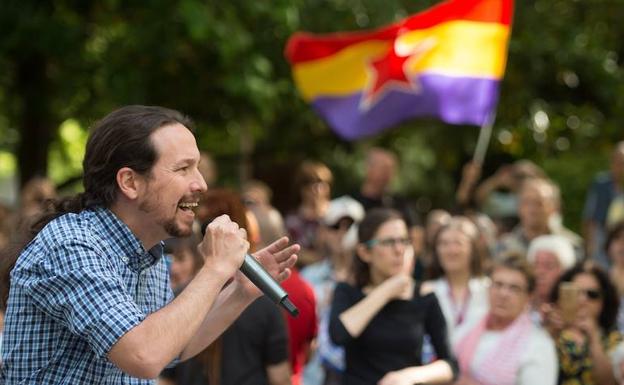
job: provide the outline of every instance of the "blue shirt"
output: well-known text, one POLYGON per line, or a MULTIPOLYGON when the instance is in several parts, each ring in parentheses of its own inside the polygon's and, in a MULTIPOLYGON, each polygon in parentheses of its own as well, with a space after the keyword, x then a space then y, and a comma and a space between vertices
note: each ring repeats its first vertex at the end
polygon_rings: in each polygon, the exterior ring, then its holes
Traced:
POLYGON ((313 287, 317 301, 317 311, 319 322, 317 341, 318 346, 312 357, 306 364, 304 371, 304 384, 322 384, 325 376, 325 370, 332 370, 333 372, 342 373, 345 365, 344 360, 344 348, 333 343, 329 337, 328 328, 331 305, 334 289, 337 283, 334 268, 328 257, 320 261, 307 266, 301 270, 301 276, 313 287))
POLYGON ((595 221, 601 228, 605 226, 609 207, 612 201, 617 194, 616 185, 610 172, 604 172, 597 175, 590 187, 585 202, 583 213, 583 219, 595 221))
POLYGON ((2 351, 3 368, 0 374, 0 382, 7 385, 18 384, 152 384, 156 381, 132 378, 106 359, 112 346, 126 333, 145 319, 147 315, 166 305, 173 297, 162 252, 162 244, 147 251, 126 225, 107 209, 95 208, 76 214, 66 214, 50 222, 22 252, 11 274, 11 283, 5 322, 2 351))

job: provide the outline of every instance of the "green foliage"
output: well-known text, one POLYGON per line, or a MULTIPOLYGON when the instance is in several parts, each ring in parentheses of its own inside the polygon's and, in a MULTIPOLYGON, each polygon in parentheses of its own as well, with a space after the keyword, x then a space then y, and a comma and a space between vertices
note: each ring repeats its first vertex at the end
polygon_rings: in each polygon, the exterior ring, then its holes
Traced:
POLYGON ((48 175, 56 184, 60 184, 81 173, 82 169, 82 164, 87 138, 87 132, 76 120, 70 119, 61 124, 57 141, 53 142, 50 147, 49 156, 49 171, 48 175))
MULTIPOLYGON (((396 188, 419 199, 420 208, 450 207, 462 164, 471 157, 478 133, 478 128, 450 126, 431 120, 410 121, 377 137, 350 144, 336 137, 300 98, 293 85, 283 49, 289 36, 296 31, 327 32, 376 28, 431 6, 437 1, 377 0, 278 0, 267 2, 197 0, 97 1, 87 2, 71 1, 6 0, 0 3, 0 150, 15 152, 24 138, 21 129, 25 116, 37 116, 53 130, 50 172, 59 182, 80 172, 76 165, 59 171, 74 151, 58 129, 68 118, 85 128, 116 106, 133 103, 166 105, 186 112, 196 120, 199 146, 215 155, 220 167, 222 182, 236 185, 240 160, 250 160, 256 176, 268 180, 277 191, 288 191, 293 169, 304 158, 317 158, 329 164, 336 173, 336 194, 354 190, 360 181, 364 150, 371 145, 382 145, 398 151, 403 167, 396 188), (18 74, 27 59, 38 58, 44 69, 38 94, 23 92, 23 80, 18 74), (241 146, 249 146, 250 154, 241 154, 241 146)), ((623 0, 526 0, 517 2, 506 76, 502 84, 497 119, 485 169, 491 173, 503 159, 531 158, 544 167, 562 187, 566 205, 566 222, 577 229, 584 192, 593 173, 606 166, 606 155, 613 141, 623 139, 620 124, 624 117, 624 89, 622 65, 624 30, 617 27, 624 4, 623 0)), ((47 144, 32 151, 48 152, 47 144)))
POLYGON ((14 174, 16 169, 16 164, 15 157, 11 153, 4 151, 0 151, 0 179, 7 178, 14 174))

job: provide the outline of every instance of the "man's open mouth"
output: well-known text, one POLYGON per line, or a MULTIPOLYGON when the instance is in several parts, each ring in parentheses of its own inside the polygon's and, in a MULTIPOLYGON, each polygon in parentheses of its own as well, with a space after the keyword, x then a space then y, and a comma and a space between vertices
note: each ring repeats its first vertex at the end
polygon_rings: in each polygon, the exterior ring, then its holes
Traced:
POLYGON ((179 208, 186 211, 191 210, 197 207, 198 206, 198 202, 186 202, 178 204, 178 208, 179 208))

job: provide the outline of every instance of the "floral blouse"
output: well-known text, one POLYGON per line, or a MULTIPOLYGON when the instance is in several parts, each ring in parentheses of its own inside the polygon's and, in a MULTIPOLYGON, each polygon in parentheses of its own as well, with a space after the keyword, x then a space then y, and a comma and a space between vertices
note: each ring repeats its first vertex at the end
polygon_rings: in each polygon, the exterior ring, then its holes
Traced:
MULTIPOLYGON (((569 332, 563 331, 557 339, 556 345, 560 368, 559 379, 558 383, 562 385, 598 385, 594 379, 592 373, 593 362, 591 358, 588 344, 577 344, 571 336, 569 332)), ((603 347, 608 354, 611 351, 623 340, 622 335, 619 331, 615 330, 604 336, 602 341, 603 347)))

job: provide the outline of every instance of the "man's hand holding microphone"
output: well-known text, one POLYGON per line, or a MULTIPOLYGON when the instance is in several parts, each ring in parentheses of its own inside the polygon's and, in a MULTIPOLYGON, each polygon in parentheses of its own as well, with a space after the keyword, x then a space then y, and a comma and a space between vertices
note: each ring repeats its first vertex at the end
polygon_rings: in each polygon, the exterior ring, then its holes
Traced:
POLYGON ((221 215, 209 224, 199 249, 203 256, 205 265, 213 271, 226 277, 234 278, 235 291, 252 301, 264 293, 272 300, 286 309, 291 315, 296 316, 299 312, 290 301, 286 292, 277 284, 289 277, 291 268, 297 260, 296 254, 299 249, 299 244, 289 245, 288 237, 282 237, 266 247, 251 255, 247 253, 249 248, 246 231, 242 229, 226 215, 221 215))

